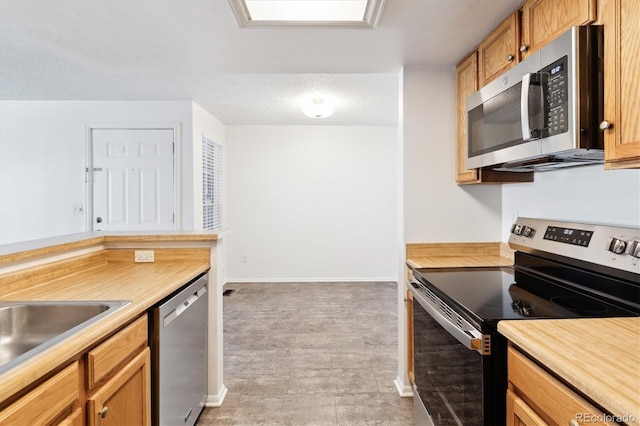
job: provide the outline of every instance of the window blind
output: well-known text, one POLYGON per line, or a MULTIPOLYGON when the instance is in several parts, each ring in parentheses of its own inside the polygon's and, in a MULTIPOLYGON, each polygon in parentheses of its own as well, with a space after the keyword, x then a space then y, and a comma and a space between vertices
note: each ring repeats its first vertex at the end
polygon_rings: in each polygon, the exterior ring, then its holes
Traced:
POLYGON ((203 136, 202 145, 203 173, 203 229, 217 230, 222 228, 222 145, 214 141, 203 136))

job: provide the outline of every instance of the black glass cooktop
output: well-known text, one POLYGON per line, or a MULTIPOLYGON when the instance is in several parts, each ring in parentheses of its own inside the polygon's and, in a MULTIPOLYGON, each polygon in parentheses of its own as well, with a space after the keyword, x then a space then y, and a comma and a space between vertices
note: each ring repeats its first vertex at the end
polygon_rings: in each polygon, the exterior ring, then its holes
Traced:
POLYGON ((466 318, 479 325, 504 320, 534 318, 572 318, 634 316, 640 314, 631 308, 614 304, 609 300, 595 297, 577 289, 519 271, 509 267, 491 267, 487 268, 466 268, 420 269, 414 271, 414 276, 426 287, 466 318))

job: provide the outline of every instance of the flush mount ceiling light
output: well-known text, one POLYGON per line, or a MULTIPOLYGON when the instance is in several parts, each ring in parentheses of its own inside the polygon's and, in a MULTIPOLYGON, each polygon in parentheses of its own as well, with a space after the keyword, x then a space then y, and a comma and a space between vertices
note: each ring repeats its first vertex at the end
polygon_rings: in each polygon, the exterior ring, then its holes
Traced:
POLYGON ((303 108, 303 113, 307 116, 311 118, 324 118, 328 117, 332 115, 334 111, 334 107, 327 102, 322 98, 313 98, 310 103, 303 108))
POLYGON ((385 0, 228 0, 241 27, 320 27, 375 28, 380 18, 385 0))

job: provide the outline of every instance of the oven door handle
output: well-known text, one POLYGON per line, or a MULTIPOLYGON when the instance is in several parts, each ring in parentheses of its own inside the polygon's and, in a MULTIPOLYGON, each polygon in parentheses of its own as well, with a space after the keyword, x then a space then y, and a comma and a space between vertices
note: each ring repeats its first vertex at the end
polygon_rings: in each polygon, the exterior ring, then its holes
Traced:
POLYGON ((427 312, 431 317, 435 320, 450 334, 463 345, 470 350, 474 350, 483 355, 488 355, 487 351, 491 350, 487 348, 485 342, 485 336, 476 330, 469 331, 465 331, 461 329, 436 309, 423 295, 419 290, 410 285, 408 287, 414 298, 427 312))

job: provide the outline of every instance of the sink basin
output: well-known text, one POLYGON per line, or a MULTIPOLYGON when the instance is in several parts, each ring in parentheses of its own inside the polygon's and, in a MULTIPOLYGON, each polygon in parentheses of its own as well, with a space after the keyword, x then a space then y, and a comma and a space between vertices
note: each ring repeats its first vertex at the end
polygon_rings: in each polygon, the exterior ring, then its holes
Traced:
POLYGON ((102 318, 112 313, 131 302, 127 301, 86 302, 82 301, 57 302, 0 302, 0 374, 25 361, 102 318))

